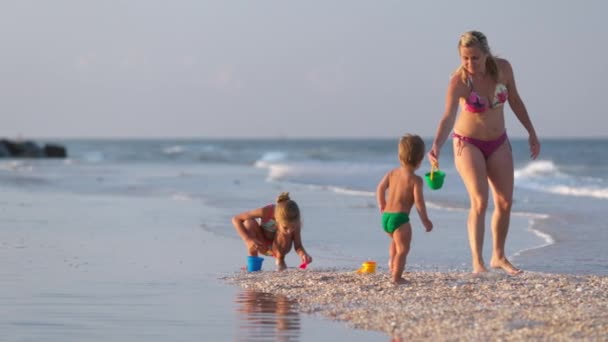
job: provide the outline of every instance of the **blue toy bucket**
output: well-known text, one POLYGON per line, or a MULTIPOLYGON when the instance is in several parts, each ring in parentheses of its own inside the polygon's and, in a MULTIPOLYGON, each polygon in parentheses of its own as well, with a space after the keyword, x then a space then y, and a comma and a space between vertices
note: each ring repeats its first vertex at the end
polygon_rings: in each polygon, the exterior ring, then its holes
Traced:
POLYGON ((247 271, 250 272, 260 271, 262 267, 262 262, 265 260, 261 257, 255 256, 248 256, 247 261, 247 271))

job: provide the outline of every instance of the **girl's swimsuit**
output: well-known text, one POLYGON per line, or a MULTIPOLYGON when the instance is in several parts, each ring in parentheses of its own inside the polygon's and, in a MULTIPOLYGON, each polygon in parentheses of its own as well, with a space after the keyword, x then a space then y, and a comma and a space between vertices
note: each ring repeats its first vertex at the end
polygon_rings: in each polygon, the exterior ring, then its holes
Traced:
MULTIPOLYGON (((260 226, 265 230, 273 234, 276 233, 277 229, 276 222, 274 218, 274 214, 275 204, 270 204, 265 206, 263 211, 263 215, 260 222, 260 226)), ((264 255, 270 256, 274 256, 273 251, 273 239, 268 238, 263 233, 264 242, 266 245, 267 251, 264 255)))
POLYGON ((276 222, 274 218, 274 212, 275 206, 274 204, 270 204, 266 206, 265 205, 263 212, 264 213, 262 218, 261 219, 260 226, 265 230, 271 233, 276 233, 277 229, 276 222))
MULTIPOLYGON (((492 109, 504 105, 508 98, 508 91, 506 86, 501 83, 497 83, 492 101, 489 105, 487 100, 479 95, 474 89, 472 77, 468 76, 467 80, 467 84, 471 90, 469 95, 464 102, 464 107, 466 111, 473 113, 482 114, 489 109, 492 109)), ((506 132, 505 132, 500 136, 493 140, 487 141, 460 135, 457 133, 453 133, 453 138, 459 139, 458 150, 458 154, 459 156, 464 146, 463 141, 471 144, 479 149, 482 153, 486 161, 492 153, 502 145, 504 141, 508 139, 506 132)))

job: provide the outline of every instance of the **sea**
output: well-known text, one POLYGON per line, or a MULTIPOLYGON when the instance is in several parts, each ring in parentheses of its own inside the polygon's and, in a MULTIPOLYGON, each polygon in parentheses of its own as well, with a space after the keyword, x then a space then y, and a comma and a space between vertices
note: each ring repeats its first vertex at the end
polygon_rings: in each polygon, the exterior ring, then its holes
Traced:
MULTIPOLYGON (((288 299, 248 292, 222 280, 224 276, 243 271, 247 250, 229 221, 234 214, 272 203, 280 192, 287 191, 300 206, 303 219, 303 245, 313 257, 312 269, 356 270, 364 260, 378 261, 378 272, 386 272, 389 240, 380 227, 380 217, 375 198, 375 187, 386 171, 398 165, 396 139, 55 139, 43 142, 65 145, 69 154, 67 159, 0 159, 0 231, 1 289, 0 338, 15 341, 121 340, 308 341, 345 337, 352 341, 391 340, 388 335, 357 330, 316 316, 300 314, 288 299)), ((506 250, 511 262, 526 271, 583 275, 608 275, 608 223, 603 214, 608 207, 608 139, 542 139, 541 155, 534 161, 530 157, 526 138, 510 138, 515 161, 515 187, 513 208, 506 250)), ((466 224, 468 197, 454 164, 449 142, 442 151, 440 169, 446 173, 445 185, 436 191, 426 187, 424 193, 434 230, 426 233, 416 213, 412 211, 413 240, 406 271, 471 271, 466 224)), ((491 202, 487 215, 484 254, 487 263, 491 255, 491 202)), ((265 258, 263 273, 275 270, 272 258, 265 258)), ((293 252, 286 261, 291 268, 300 264, 293 252)), ((421 176, 431 168, 425 160, 418 172, 421 176)))

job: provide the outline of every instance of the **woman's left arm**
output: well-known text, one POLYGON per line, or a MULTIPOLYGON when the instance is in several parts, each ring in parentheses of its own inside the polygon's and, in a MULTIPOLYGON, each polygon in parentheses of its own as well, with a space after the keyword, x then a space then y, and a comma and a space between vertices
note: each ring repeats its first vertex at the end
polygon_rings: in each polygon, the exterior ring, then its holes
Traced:
POLYGON ((508 91, 508 101, 512 110, 524 128, 528 131, 529 137, 530 154, 532 159, 536 159, 540 152, 540 144, 533 125, 523 101, 518 93, 512 68, 508 60, 500 59, 499 64, 506 79, 506 84, 508 91))

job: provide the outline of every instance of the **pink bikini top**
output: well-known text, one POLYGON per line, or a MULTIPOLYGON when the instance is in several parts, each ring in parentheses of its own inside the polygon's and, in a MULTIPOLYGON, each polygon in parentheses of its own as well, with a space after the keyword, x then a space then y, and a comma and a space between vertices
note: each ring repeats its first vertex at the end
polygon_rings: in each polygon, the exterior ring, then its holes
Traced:
POLYGON ((474 89, 472 80, 470 76, 467 79, 467 84, 471 90, 471 91, 467 99, 465 100, 464 107, 468 112, 477 113, 482 113, 489 109, 495 108, 502 105, 507 101, 508 97, 508 91, 506 86, 501 83, 497 83, 492 102, 488 106, 488 101, 484 98, 479 95, 474 89))

